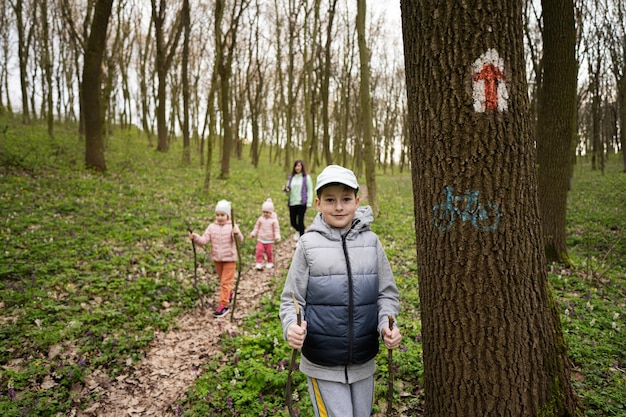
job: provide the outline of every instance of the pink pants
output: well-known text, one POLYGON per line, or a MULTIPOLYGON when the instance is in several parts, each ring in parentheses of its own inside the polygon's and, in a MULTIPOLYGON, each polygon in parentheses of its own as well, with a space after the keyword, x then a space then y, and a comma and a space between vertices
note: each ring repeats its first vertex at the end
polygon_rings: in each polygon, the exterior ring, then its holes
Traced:
POLYGON ((261 241, 257 241, 256 249, 255 254, 256 259, 256 263, 262 263, 263 261, 264 255, 266 255, 268 263, 273 263, 273 243, 262 243, 261 241))

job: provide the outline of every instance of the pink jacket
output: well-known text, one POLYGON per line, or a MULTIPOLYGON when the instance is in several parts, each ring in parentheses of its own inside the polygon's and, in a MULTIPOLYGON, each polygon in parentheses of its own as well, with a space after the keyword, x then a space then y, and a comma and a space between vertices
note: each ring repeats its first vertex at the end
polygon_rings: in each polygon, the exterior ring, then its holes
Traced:
MULTIPOLYGON (((203 246, 210 242, 211 244, 211 249, 210 253, 213 261, 222 262, 233 262, 237 261, 237 250, 235 241, 232 232, 233 228, 230 222, 220 225, 217 221, 208 226, 203 235, 201 236, 193 232, 193 241, 198 245, 203 246)), ((243 234, 239 233, 238 237, 241 243, 244 239, 243 234)))
POLYGON ((256 236, 258 240, 264 243, 268 243, 273 242, 281 239, 279 223, 275 215, 267 219, 265 216, 260 216, 257 221, 253 230, 251 234, 252 237, 256 236))

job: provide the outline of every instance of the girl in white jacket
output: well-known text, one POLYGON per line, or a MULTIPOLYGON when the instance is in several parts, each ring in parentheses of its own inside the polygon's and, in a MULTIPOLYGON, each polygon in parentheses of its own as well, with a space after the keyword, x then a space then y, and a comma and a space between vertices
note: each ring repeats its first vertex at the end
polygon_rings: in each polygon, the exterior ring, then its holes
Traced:
POLYGON ((265 255, 267 261, 266 266, 267 270, 273 268, 273 248, 274 242, 280 242, 281 238, 280 233, 280 228, 271 198, 268 198, 262 205, 262 210, 263 214, 257 220, 254 228, 250 235, 251 238, 257 237, 257 243, 255 251, 256 264, 254 269, 263 270, 263 260, 265 255))

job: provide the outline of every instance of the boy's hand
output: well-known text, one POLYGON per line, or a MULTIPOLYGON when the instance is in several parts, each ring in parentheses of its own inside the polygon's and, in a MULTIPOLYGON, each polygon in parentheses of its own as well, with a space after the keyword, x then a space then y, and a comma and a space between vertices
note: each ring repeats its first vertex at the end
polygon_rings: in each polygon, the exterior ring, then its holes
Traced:
POLYGON ((276 242, 278 243, 282 240, 280 238, 276 238, 276 242))
POLYGON ((235 225, 232 230, 233 234, 239 235, 240 234, 241 234, 240 230, 238 226, 239 225, 235 225))
POLYGON ((290 346, 294 349, 300 349, 302 346, 306 336, 306 332, 307 322, 303 321, 300 326, 295 323, 291 325, 288 330, 287 336, 287 340, 290 346))
POLYGON ((385 346, 389 349, 394 349, 399 347, 402 337, 398 328, 394 326, 393 330, 389 330, 389 328, 386 324, 382 329, 382 333, 385 346))
POLYGON ((194 240, 193 233, 191 232, 188 233, 190 240, 194 241, 192 240, 194 240))

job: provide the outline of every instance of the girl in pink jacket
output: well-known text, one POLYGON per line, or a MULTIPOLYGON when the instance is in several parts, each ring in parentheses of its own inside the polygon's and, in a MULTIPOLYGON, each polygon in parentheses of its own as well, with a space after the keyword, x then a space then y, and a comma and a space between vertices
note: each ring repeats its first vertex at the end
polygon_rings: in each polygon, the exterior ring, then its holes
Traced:
POLYGON ((211 246, 210 254, 215 266, 217 274, 220 280, 220 291, 219 306, 213 314, 215 318, 223 316, 228 312, 230 302, 232 298, 232 290, 236 268, 236 262, 238 257, 236 244, 234 239, 236 238, 243 243, 244 237, 236 223, 233 227, 230 219, 231 213, 231 203, 225 200, 220 200, 217 204, 215 210, 216 216, 216 220, 208 226, 202 236, 195 233, 190 233, 189 236, 194 243, 203 246, 210 242, 211 246))
POLYGON ((265 254, 267 259, 266 268, 269 269, 273 268, 273 246, 274 242, 280 242, 280 228, 271 198, 268 198, 262 205, 263 215, 258 218, 254 228, 249 237, 257 237, 257 243, 255 252, 256 262, 255 269, 259 270, 263 270, 263 259, 265 254))

